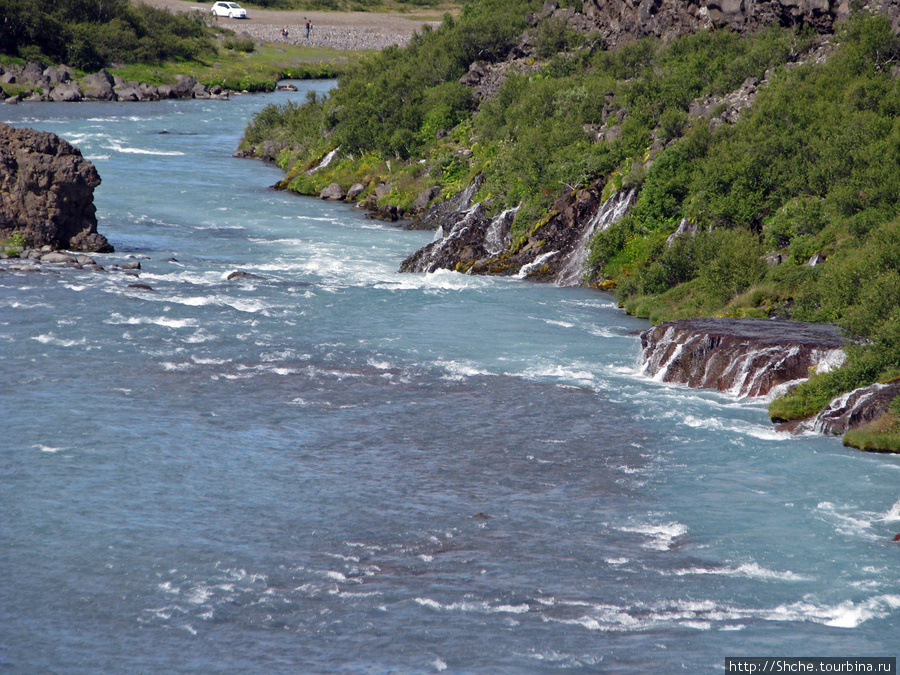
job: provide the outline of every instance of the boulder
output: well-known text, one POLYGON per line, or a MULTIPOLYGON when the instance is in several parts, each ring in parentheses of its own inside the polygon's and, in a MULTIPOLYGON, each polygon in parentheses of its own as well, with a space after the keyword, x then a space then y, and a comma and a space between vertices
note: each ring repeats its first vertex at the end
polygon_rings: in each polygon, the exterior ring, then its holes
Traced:
POLYGON ((116 94, 114 88, 114 78, 104 69, 82 79, 81 81, 84 98, 93 100, 112 101, 116 100, 116 94))
POLYGON ((414 201, 411 207, 411 210, 416 213, 424 211, 431 202, 442 193, 439 186, 433 186, 420 193, 414 201))
POLYGON ((28 62, 22 70, 20 78, 22 82, 28 83, 37 86, 46 86, 51 81, 45 77, 43 69, 41 65, 35 62, 28 62))
POLYGON ((127 102, 134 102, 142 100, 142 96, 140 90, 132 84, 122 84, 114 88, 115 93, 118 101, 127 102))
POLYGON ((366 187, 363 183, 354 183, 347 192, 345 199, 348 201, 354 201, 365 191, 366 187))
POLYGON ((230 281, 236 279, 263 279, 260 276, 247 272, 240 270, 230 272, 225 279, 230 281))
POLYGON ((57 86, 49 92, 49 96, 52 101, 61 102, 74 102, 81 101, 83 97, 83 93, 77 84, 64 83, 57 86))
POLYGON ((19 129, 0 123, 0 234, 9 234, 15 231, 23 232, 27 246, 45 246, 82 251, 113 251, 104 236, 97 233, 96 210, 93 201, 93 191, 100 183, 100 177, 92 164, 83 158, 79 150, 53 134, 24 128, 19 129))
POLYGON ((191 89, 191 97, 198 99, 207 99, 211 97, 209 89, 204 85, 198 82, 193 85, 191 89))
POLYGON ((344 199, 345 193, 342 187, 336 183, 332 183, 322 190, 319 196, 320 199, 329 200, 340 201, 344 199))
POLYGON ((57 263, 74 263, 78 261, 75 257, 65 253, 59 252, 50 252, 42 255, 40 259, 42 262, 57 263))
POLYGON ((51 66, 43 71, 43 77, 51 84, 56 85, 70 81, 70 72, 64 67, 58 67, 51 66))
POLYGON ((139 83, 138 88, 142 100, 158 100, 160 97, 157 87, 144 83, 139 83))
POLYGON ((375 196, 376 200, 379 200, 386 196, 390 193, 393 188, 393 183, 380 183, 376 188, 375 192, 375 196))
POLYGON ((184 75, 177 75, 176 83, 172 89, 172 96, 176 98, 191 98, 193 90, 197 82, 192 76, 184 75))

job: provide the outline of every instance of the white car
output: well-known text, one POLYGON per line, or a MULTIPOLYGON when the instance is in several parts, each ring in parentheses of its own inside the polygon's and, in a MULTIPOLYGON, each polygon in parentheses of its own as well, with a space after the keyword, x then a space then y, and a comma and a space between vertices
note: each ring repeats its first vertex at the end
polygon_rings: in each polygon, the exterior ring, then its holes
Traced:
POLYGON ((212 14, 218 17, 223 16, 230 18, 247 18, 247 14, 246 10, 236 3, 221 1, 215 3, 212 8, 212 14))

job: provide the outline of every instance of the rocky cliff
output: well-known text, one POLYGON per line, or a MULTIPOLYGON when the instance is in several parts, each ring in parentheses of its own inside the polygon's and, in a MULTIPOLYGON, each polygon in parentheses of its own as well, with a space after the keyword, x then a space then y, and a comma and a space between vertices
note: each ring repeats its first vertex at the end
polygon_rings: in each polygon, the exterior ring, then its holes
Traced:
POLYGON ((660 381, 677 383, 699 388, 715 388, 742 397, 766 396, 780 386, 805 380, 814 372, 826 372, 841 365, 845 357, 843 349, 845 341, 835 326, 787 321, 758 319, 689 319, 662 323, 642 334, 642 373, 660 381))
POLYGON ((92 164, 83 158, 79 150, 53 134, 23 128, 19 130, 0 122, 0 236, 8 236, 16 231, 24 235, 26 245, 37 247, 47 245, 79 251, 107 252, 114 250, 104 236, 97 233, 96 209, 93 203, 93 191, 100 183, 100 177, 92 164))

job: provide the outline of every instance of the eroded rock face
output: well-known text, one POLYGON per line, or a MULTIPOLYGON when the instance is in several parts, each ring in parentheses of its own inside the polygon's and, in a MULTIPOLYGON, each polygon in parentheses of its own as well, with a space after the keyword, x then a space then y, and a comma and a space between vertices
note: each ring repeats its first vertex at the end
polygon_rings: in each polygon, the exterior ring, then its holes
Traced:
POLYGON ((556 201, 546 219, 535 227, 521 246, 511 251, 511 229, 518 209, 508 209, 493 217, 488 216, 485 204, 472 202, 478 186, 477 182, 450 199, 426 210, 412 225, 420 229, 438 229, 435 240, 407 258, 401 265, 401 272, 432 272, 440 268, 470 273, 520 277, 565 286, 581 286, 588 254, 588 243, 592 235, 607 228, 625 214, 636 196, 633 191, 620 191, 604 201, 600 193, 603 184, 597 183, 586 189, 567 192, 556 201))
POLYGON ((92 164, 83 158, 79 150, 53 134, 27 129, 19 129, 0 123, 0 234, 9 235, 15 230, 24 234, 26 245, 39 247, 44 245, 78 251, 108 252, 114 250, 105 237, 97 233, 96 210, 93 201, 93 191, 100 183, 100 177, 92 164))
POLYGON ((715 388, 742 397, 765 396, 778 386, 805 380, 814 372, 826 372, 841 365, 845 359, 844 340, 838 328, 830 325, 763 319, 689 319, 662 323, 642 334, 642 372, 660 381, 683 384, 698 388, 715 388))
POLYGON ((832 435, 842 435, 848 431, 882 416, 887 411, 890 401, 900 394, 900 383, 894 382, 886 384, 877 383, 854 390, 834 399, 814 418, 802 424, 801 429, 832 435))

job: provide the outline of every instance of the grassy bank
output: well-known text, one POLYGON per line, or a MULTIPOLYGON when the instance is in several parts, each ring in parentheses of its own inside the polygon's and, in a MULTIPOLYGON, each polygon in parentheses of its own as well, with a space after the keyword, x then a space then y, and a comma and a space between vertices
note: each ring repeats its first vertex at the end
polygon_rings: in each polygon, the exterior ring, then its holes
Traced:
POLYGON ((278 79, 313 79, 338 77, 348 66, 360 57, 362 53, 299 45, 269 43, 254 46, 252 52, 222 47, 214 59, 173 62, 162 64, 133 64, 109 69, 111 73, 120 75, 126 79, 143 82, 154 85, 173 84, 178 74, 191 75, 198 81, 210 87, 217 85, 234 90, 262 91, 271 90, 278 79))

